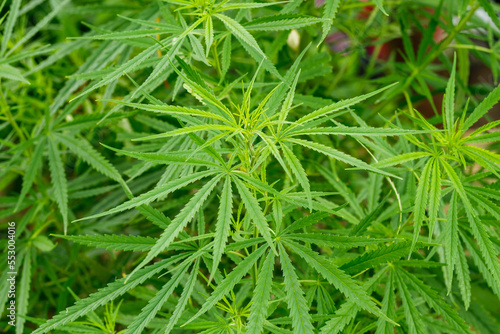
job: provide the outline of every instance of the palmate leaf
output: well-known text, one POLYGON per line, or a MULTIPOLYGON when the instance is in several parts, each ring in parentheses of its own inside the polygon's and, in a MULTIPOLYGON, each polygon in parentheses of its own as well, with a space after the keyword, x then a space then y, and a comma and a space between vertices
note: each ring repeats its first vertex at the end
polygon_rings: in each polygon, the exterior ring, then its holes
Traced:
MULTIPOLYGON (((460 233, 461 237, 479 271, 482 275, 488 285, 496 295, 496 296, 500 298, 500 287, 492 274, 489 270, 488 266, 483 256, 481 251, 475 242, 468 236, 461 232, 460 233)), ((458 267, 457 270, 458 273, 458 267)))
POLYGON ((256 63, 262 63, 264 68, 271 73, 277 77, 281 80, 283 79, 273 64, 269 60, 263 51, 262 51, 254 37, 237 21, 223 14, 215 14, 214 16, 224 23, 228 30, 239 40, 241 44, 246 50, 250 55, 253 58, 258 62, 256 63))
POLYGON ((48 141, 49 149, 49 166, 53 188, 53 194, 55 198, 61 214, 63 219, 64 227, 64 235, 67 231, 68 219, 68 205, 67 184, 66 175, 63 163, 57 146, 57 142, 53 139, 50 136, 48 141))
POLYGON ((84 315, 114 300, 128 291, 141 284, 150 278, 164 270, 166 268, 176 263, 187 256, 186 254, 179 254, 155 263, 138 271, 133 279, 125 282, 125 278, 119 279, 86 298, 78 300, 74 305, 61 312, 40 326, 33 334, 39 334, 46 333, 63 325, 75 320, 84 315))
POLYGON ((498 261, 498 252, 494 246, 489 236, 487 231, 481 222, 465 191, 462 183, 455 171, 449 164, 450 163, 441 160, 442 165, 448 176, 452 184, 454 189, 460 197, 465 208, 469 222, 471 226, 473 234, 478 244, 487 267, 495 280, 500 282, 500 265, 498 261))
POLYGON ((95 90, 106 85, 107 85, 123 76, 124 74, 132 71, 139 67, 143 63, 154 53, 158 51, 161 47, 161 45, 153 44, 133 58, 118 67, 110 73, 105 75, 102 79, 86 89, 73 99, 74 100, 86 95, 95 90))
POLYGON ((17 49, 35 35, 55 17, 70 1, 68 0, 62 0, 54 5, 52 10, 39 21, 31 28, 23 33, 23 36, 7 53, 8 56, 10 54, 17 49))
POLYGON ((416 307, 413 297, 410 292, 405 281, 404 281, 397 271, 395 275, 397 279, 398 285, 399 290, 402 301, 406 322, 408 326, 409 334, 427 333, 427 330, 424 319, 423 320, 421 314, 416 307))
POLYGON ((391 241, 393 239, 381 239, 364 237, 352 236, 341 236, 325 233, 295 233, 293 234, 286 235, 286 239, 287 238, 313 244, 324 247, 341 248, 352 248, 365 246, 380 243, 391 241))
POLYGON ((319 44, 321 44, 325 39, 330 30, 337 13, 342 0, 326 0, 324 5, 322 18, 326 19, 324 23, 323 24, 323 29, 321 38, 319 44))
POLYGON ((144 204, 147 204, 159 198, 162 198, 173 192, 201 179, 215 174, 215 171, 202 171, 177 179, 171 181, 159 187, 135 197, 128 201, 112 209, 102 213, 79 219, 75 221, 78 221, 97 218, 131 209, 138 207, 144 204))
POLYGON ((183 30, 179 27, 172 25, 161 24, 162 26, 155 29, 145 29, 125 31, 113 32, 105 34, 91 35, 76 37, 73 39, 80 39, 103 40, 114 40, 129 39, 140 38, 149 36, 156 35, 171 33, 182 33, 183 30))
POLYGON ((338 127, 321 127, 317 128, 294 131, 292 135, 316 135, 321 134, 338 135, 361 136, 373 137, 378 136, 401 136, 411 134, 427 133, 429 131, 415 130, 410 130, 391 128, 356 127, 340 126, 338 127))
POLYGON ((414 275, 402 269, 397 268, 398 275, 402 281, 402 285, 411 284, 413 288, 426 302, 429 305, 442 317, 446 320, 449 325, 452 326, 456 333, 471 333, 469 327, 458 313, 447 304, 436 291, 431 288, 414 275))
POLYGON ((251 21, 245 24, 244 27, 247 30, 275 31, 284 30, 296 29, 325 21, 323 19, 294 14, 282 14, 280 15, 262 17, 251 21))
POLYGON ((255 225, 259 232, 264 238, 271 248, 277 256, 276 248, 270 233, 270 229, 267 223, 267 220, 263 213, 261 208, 257 200, 247 187, 243 183, 243 182, 236 177, 232 177, 233 182, 235 183, 239 193, 249 216, 255 225))
POLYGON ((155 164, 178 165, 176 164, 183 165, 202 166, 220 168, 221 166, 217 164, 207 160, 195 158, 190 158, 181 154, 154 153, 148 153, 134 152, 117 149, 103 144, 101 144, 105 147, 121 154, 135 158, 143 161, 153 163, 155 164))
POLYGON ((324 212, 316 212, 301 218, 295 221, 284 229, 279 235, 281 235, 280 236, 289 234, 294 231, 296 230, 305 228, 320 221, 321 220, 329 216, 331 214, 324 212))
POLYGON ((379 168, 389 167, 401 164, 418 159, 426 157, 433 155, 432 154, 428 152, 410 152, 412 153, 407 153, 400 155, 388 158, 372 164, 372 166, 379 168))
POLYGON ((234 127, 225 125, 209 124, 205 124, 203 125, 193 126, 181 128, 164 133, 133 139, 135 141, 142 141, 156 139, 165 138, 193 133, 197 132, 208 131, 234 131, 237 129, 234 127))
POLYGON ((326 279, 329 283, 333 285, 349 299, 351 299, 355 302, 357 306, 386 320, 392 322, 392 320, 388 319, 376 306, 374 302, 361 287, 339 268, 325 258, 303 246, 290 241, 285 241, 286 245, 295 253, 300 256, 326 279))
MULTIPOLYGON (((355 302, 353 299, 347 299, 335 313, 335 316, 326 323, 321 329, 321 334, 332 334, 343 333, 344 328, 354 319, 355 319, 357 314, 361 309, 355 302)), ((371 277, 365 282, 363 283, 362 288, 369 295, 379 282, 387 270, 387 268, 384 268, 371 277)), ((385 321, 383 318, 379 318, 380 320, 385 321)))
POLYGON ((177 270, 164 285, 155 295, 154 297, 150 299, 145 307, 141 311, 141 312, 127 328, 124 334, 141 334, 145 328, 153 319, 161 308, 172 294, 176 288, 184 278, 189 267, 189 262, 187 265, 181 266, 177 270))
POLYGON ((197 280, 199 265, 199 259, 197 259, 194 265, 187 282, 179 299, 175 309, 171 317, 170 317, 166 328, 164 334, 170 333, 178 321, 182 314, 187 304, 190 299, 194 289, 197 280))
POLYGON ((215 231, 215 235, 213 253, 213 264, 210 273, 210 278, 214 277, 216 271, 222 257, 230 230, 231 221, 232 213, 232 196, 231 181, 230 177, 226 177, 220 201, 216 225, 215 231))
POLYGON ((256 286, 253 292, 249 315, 248 318, 247 332, 252 333, 261 333, 263 328, 266 317, 268 312, 270 296, 272 287, 273 271, 274 267, 275 257, 273 252, 268 252, 267 256, 260 270, 256 286))
POLYGON ((65 146, 71 151, 91 166, 96 170, 102 174, 118 182, 122 183, 124 182, 120 174, 117 169, 98 152, 92 147, 88 141, 82 138, 77 139, 73 137, 60 133, 54 132, 53 134, 56 139, 65 146))
POLYGON ((500 85, 490 92, 488 96, 484 99, 481 102, 467 118, 464 122, 461 128, 463 134, 474 124, 490 110, 500 99, 500 85))
POLYGON ((148 111, 173 115, 185 115, 196 116, 219 120, 227 124, 232 125, 233 123, 228 122, 227 118, 221 116, 208 111, 207 111, 179 106, 164 105, 146 104, 126 102, 111 100, 110 101, 118 103, 128 107, 135 108, 148 111))
POLYGON ((165 250, 173 241, 184 228, 193 218, 222 177, 222 175, 218 175, 206 183, 190 200, 183 208, 180 212, 172 221, 164 231, 146 256, 141 262, 131 273, 127 278, 131 277, 141 268, 148 263, 161 252, 165 250))
MULTIPOLYGON (((395 299, 394 272, 391 270, 387 279, 386 284, 384 296, 382 303, 382 308, 381 310, 388 318, 395 319, 396 300, 395 299)), ((380 317, 377 322, 377 329, 375 334, 394 334, 394 325, 391 323, 385 321, 380 317)))
POLYGON ((304 116, 294 123, 298 124, 290 127, 289 129, 297 128, 299 129, 302 127, 298 126, 300 124, 306 125, 304 123, 310 122, 318 118, 327 116, 332 113, 349 107, 363 101, 388 89, 398 84, 397 82, 387 86, 364 95, 340 101, 319 109, 308 114, 304 116))
POLYGON ((183 326, 188 324, 202 315, 209 310, 221 299, 234 288, 234 287, 248 272, 264 253, 268 247, 267 245, 263 245, 254 251, 238 264, 217 286, 217 287, 203 305, 197 313, 186 322, 183 326))
POLYGON ((98 248, 103 248, 109 250, 143 252, 148 251, 152 248, 156 241, 155 238, 130 235, 88 235, 68 236, 55 234, 52 236, 68 240, 81 244, 98 248))
POLYGON ((286 299, 292 321, 292 326, 294 333, 306 334, 309 333, 314 333, 314 329, 311 321, 311 317, 307 303, 304 297, 304 293, 301 287, 296 273, 290 258, 281 242, 278 243, 281 266, 284 278, 284 289, 286 293, 286 299))
POLYGON ((257 42, 253 36, 238 22, 231 18, 223 14, 216 14, 214 16, 224 23, 228 30, 232 32, 239 40, 241 40, 248 45, 265 57, 264 52, 260 48, 257 42))
POLYGON ((287 138, 286 141, 311 149, 335 159, 356 167, 358 167, 364 170, 373 172, 388 176, 396 177, 392 174, 384 171, 374 167, 360 160, 328 146, 314 142, 301 139, 287 138))
POLYGON ((365 270, 381 264, 385 264, 399 259, 404 256, 410 254, 413 249, 422 247, 423 243, 418 243, 415 245, 408 241, 401 241, 403 242, 394 243, 386 247, 382 246, 374 250, 370 250, 341 266, 340 269, 349 274, 357 274, 365 270))

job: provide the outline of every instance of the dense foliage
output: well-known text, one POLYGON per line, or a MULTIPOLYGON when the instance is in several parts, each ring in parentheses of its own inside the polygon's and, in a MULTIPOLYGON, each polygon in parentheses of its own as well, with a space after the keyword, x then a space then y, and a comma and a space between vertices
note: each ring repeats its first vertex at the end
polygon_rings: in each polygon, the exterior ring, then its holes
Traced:
POLYGON ((323 1, 129 0, 0 0, 1 43, 0 48, 0 216, 2 225, 0 291, 1 325, 13 333, 394 333, 500 333, 500 154, 500 122, 494 107, 500 99, 499 73, 500 33, 497 5, 487 0, 395 1, 327 0, 323 1), (15 327, 8 323, 9 284, 7 227, 15 221, 16 261, 15 327))

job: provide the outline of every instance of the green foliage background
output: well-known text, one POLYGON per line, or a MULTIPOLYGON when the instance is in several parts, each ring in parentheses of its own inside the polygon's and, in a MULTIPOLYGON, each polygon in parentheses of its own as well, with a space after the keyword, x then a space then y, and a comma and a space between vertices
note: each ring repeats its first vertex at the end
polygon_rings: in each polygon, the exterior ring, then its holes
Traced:
POLYGON ((16 222, 17 269, 16 326, 7 325, 7 237, 0 240, 0 323, 9 333, 500 333, 500 205, 499 115, 493 112, 500 97, 498 82, 500 25, 495 4, 487 0, 397 1, 328 0, 324 1, 119 0, 5 0, 0 3, 1 42, 0 47, 0 220, 4 237, 10 220, 16 222))

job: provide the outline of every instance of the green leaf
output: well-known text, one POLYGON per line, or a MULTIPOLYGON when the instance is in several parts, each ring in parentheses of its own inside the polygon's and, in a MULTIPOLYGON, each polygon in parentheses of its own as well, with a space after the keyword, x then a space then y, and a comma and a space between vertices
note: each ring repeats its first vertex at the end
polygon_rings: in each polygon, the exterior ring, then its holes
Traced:
POLYGON ((494 246, 489 236, 487 231, 484 227, 479 218, 476 211, 470 202, 468 198, 462 183, 453 168, 445 161, 441 160, 443 166, 454 188, 462 200, 467 214, 468 220, 471 226, 473 234, 477 241, 487 267, 490 270, 491 274, 495 280, 500 281, 500 265, 498 261, 498 252, 494 246))
POLYGON ((250 55, 253 58, 258 62, 256 63, 262 63, 264 68, 271 73, 277 77, 281 80, 283 79, 273 64, 269 60, 259 46, 257 42, 251 34, 239 23, 233 19, 225 15, 221 14, 214 14, 218 19, 222 21, 229 31, 239 40, 241 44, 246 50, 250 55))
POLYGON ((441 195, 441 182, 440 165, 438 159, 431 159, 434 161, 432 171, 432 176, 430 181, 429 198, 429 242, 432 238, 434 227, 437 223, 438 213, 440 207, 441 195))
MULTIPOLYGON (((321 329, 321 334, 334 334, 342 332, 347 325, 355 318, 360 309, 353 299, 348 299, 335 313, 334 317, 325 324, 321 329)), ((381 278, 386 272, 387 268, 384 268, 371 277, 362 285, 362 289, 369 294, 378 284, 378 283, 381 278)))
POLYGON ((262 17, 249 22, 243 26, 246 30, 269 31, 275 31, 296 29, 325 21, 323 19, 293 14, 281 14, 279 15, 262 17))
POLYGON ((19 69, 7 64, 0 64, 0 78, 2 78, 23 82, 27 84, 30 84, 30 82, 26 80, 19 70, 19 69))
MULTIPOLYGON (((34 36, 45 26, 68 4, 71 0, 62 0, 53 4, 52 10, 36 23, 36 25, 31 28, 23 33, 22 37, 7 53, 7 55, 14 51, 34 36)), ((16 1, 17 6, 19 1, 16 1)))
POLYGON ((456 54, 454 54, 454 60, 451 74, 449 79, 447 85, 444 98, 444 106, 443 119, 444 119, 443 123, 448 133, 448 136, 452 134, 454 122, 455 100, 455 82, 456 60, 456 54))
POLYGON ((142 141, 156 139, 165 138, 197 132, 206 131, 234 131, 237 129, 231 126, 212 124, 202 124, 204 125, 193 126, 181 128, 171 131, 164 133, 138 138, 132 139, 135 141, 142 141))
POLYGON ((449 294, 452 288, 453 273, 457 260, 458 253, 463 249, 459 243, 458 224, 458 210, 457 193, 453 192, 448 209, 447 219, 445 228, 445 232, 443 235, 445 239, 445 253, 447 265, 446 269, 445 282, 449 294))
POLYGON ((56 139, 96 170, 106 176, 118 182, 123 183, 121 176, 117 169, 98 152, 92 147, 88 141, 82 138, 77 139, 73 137, 61 133, 53 132, 56 139))
POLYGON ((424 321, 421 315, 414 302, 414 297, 411 295, 406 283, 401 276, 397 270, 396 275, 401 298, 403 306, 407 324, 408 324, 409 334, 413 334, 426 333, 428 332, 424 321))
POLYGON ((270 232, 271 230, 268 225, 266 219, 256 198, 243 183, 242 181, 235 177, 232 178, 237 188, 249 216, 255 225, 259 232, 264 238, 274 252, 277 254, 275 245, 271 236, 270 232))
POLYGON ((42 137, 36 146, 31 160, 26 169, 26 172, 23 178, 22 188, 15 209, 17 211, 26 195, 31 188, 36 177, 42 165, 44 151, 47 139, 46 137, 42 137))
MULTIPOLYGON (((500 99, 500 85, 490 92, 488 96, 481 101, 481 102, 468 117, 461 128, 463 134, 474 124, 488 112, 493 106, 497 104, 500 99)), ((481 0, 486 1, 488 0, 481 0)))
POLYGON ((319 134, 336 135, 363 136, 371 137, 380 136, 401 136, 410 134, 427 133, 428 131, 413 130, 409 130, 392 128, 384 128, 362 127, 355 127, 340 126, 336 127, 324 127, 294 131, 292 135, 315 135, 319 134))
POLYGON ((429 200, 429 186, 431 177, 431 173, 434 163, 434 159, 429 159, 424 168, 420 177, 417 189, 415 201, 414 211, 414 229, 412 247, 416 244, 425 215, 425 211, 429 200))
POLYGON ((292 326, 294 333, 298 333, 302 334, 309 333, 314 333, 314 328, 311 322, 311 317, 307 303, 304 297, 304 293, 299 283, 297 275, 289 257, 282 243, 278 243, 280 260, 284 278, 284 289, 286 293, 286 299, 292 321, 292 326))
POLYGON ((370 171, 384 175, 389 176, 394 176, 394 175, 381 170, 370 165, 358 159, 346 154, 331 147, 326 146, 322 144, 317 143, 300 139, 295 139, 289 138, 285 140, 313 150, 350 165, 358 167, 364 170, 370 171))
POLYGON ((152 153, 144 153, 127 151, 118 149, 102 144, 105 147, 121 154, 135 158, 144 161, 157 164, 165 164, 169 165, 173 164, 199 166, 209 166, 213 167, 220 168, 220 165, 207 160, 195 158, 189 158, 179 154, 152 153))
POLYGON ((402 164, 406 162, 411 161, 429 156, 433 155, 432 154, 427 152, 410 152, 412 153, 407 153, 400 155, 388 158, 372 164, 372 166, 379 168, 390 167, 396 165, 402 164))
POLYGON ((316 212, 301 218, 295 221, 284 229, 280 234, 281 235, 286 235, 298 229, 302 229, 316 223, 325 218, 329 216, 329 213, 323 212, 316 212))
POLYGON ((224 78, 229 68, 231 60, 231 49, 232 51, 231 35, 227 35, 227 37, 225 37, 224 42, 222 47, 221 66, 221 80, 224 78))
POLYGON ((10 5, 8 17, 3 30, 1 46, 0 53, 0 55, 2 55, 6 52, 7 45, 11 37, 12 33, 14 27, 19 14, 19 10, 21 2, 21 0, 13 0, 10 5))
POLYGON ((312 197, 308 178, 306 173, 300 161, 286 145, 282 144, 280 146, 285 158, 293 173, 296 177, 299 183, 305 191, 307 200, 308 200, 309 207, 312 207, 312 197))
POLYGON ((265 57, 264 53, 260 48, 257 42, 254 38, 240 23, 229 17, 223 14, 215 14, 214 16, 224 23, 228 30, 232 32, 237 38, 253 48, 260 54, 265 57))
POLYGON ((205 32, 206 52, 206 56, 208 57, 210 50, 211 47, 213 43, 214 34, 213 27, 212 17, 210 16, 209 15, 206 19, 205 23, 204 21, 205 27, 205 32))
POLYGON ((388 16, 388 14, 385 10, 382 3, 382 0, 374 0, 374 2, 379 10, 384 14, 388 16))
POLYGON ((125 31, 113 32, 104 34, 83 36, 79 37, 75 37, 74 39, 81 39, 104 40, 113 40, 130 39, 146 37, 150 36, 153 37, 157 35, 171 33, 182 33, 183 30, 179 27, 176 26, 163 24, 162 26, 154 29, 129 30, 125 31))
POLYGON ((85 235, 69 236, 54 234, 54 237, 65 239, 81 244, 98 248, 103 248, 108 250, 123 251, 145 252, 150 250, 157 240, 150 237, 146 237, 130 235, 85 235))
POLYGON ((199 260, 197 260, 193 268, 186 284, 180 297, 173 313, 171 317, 169 318, 167 326, 165 330, 164 334, 170 333, 182 315, 185 308, 192 295, 197 280, 199 265, 199 260))
POLYGON ((267 249, 267 245, 263 245, 249 255, 243 260, 228 274, 226 278, 221 281, 217 286, 217 287, 199 310, 196 314, 187 321, 183 326, 187 325, 197 318, 202 315, 213 307, 222 298, 234 288, 248 272, 264 253, 267 249))
POLYGON ((49 137, 49 166, 53 188, 53 194, 55 198, 61 214, 63 218, 64 226, 64 235, 67 231, 68 219, 68 206, 67 183, 65 171, 63 163, 61 159, 60 153, 57 147, 56 141, 49 137))
POLYGON ((140 195, 116 207, 105 212, 83 218, 76 220, 77 221, 92 219, 128 210, 151 202, 164 197, 171 193, 188 185, 198 180, 212 175, 216 173, 215 171, 202 171, 168 182, 162 186, 140 195))
POLYGON ((23 334, 26 320, 25 315, 26 317, 29 305, 29 299, 30 287, 32 276, 32 268, 33 264, 31 260, 31 249, 27 248, 26 254, 23 260, 23 267, 20 280, 16 298, 16 308, 17 317, 15 327, 15 334, 23 334))
POLYGON ((394 83, 387 86, 367 94, 337 102, 312 112, 304 116, 295 122, 295 123, 299 124, 303 124, 311 121, 320 117, 326 116, 332 113, 349 107, 363 101, 388 89, 398 84, 399 83, 394 83))
POLYGON ((333 21, 336 17, 337 12, 342 0, 326 0, 324 6, 323 13, 322 17, 327 20, 323 23, 322 35, 319 44, 323 42, 330 31, 333 21))
POLYGON ((285 237, 293 240, 297 240, 308 243, 312 243, 322 247, 343 248, 353 248, 382 243, 384 242, 391 241, 391 239, 381 239, 364 237, 348 236, 342 236, 334 235, 326 233, 293 233, 285 237))
POLYGON ((444 301, 436 292, 414 275, 402 269, 397 269, 398 274, 401 278, 402 282, 406 282, 411 284, 415 290, 436 312, 446 320, 449 325, 453 327, 456 333, 471 333, 468 326, 460 315, 444 301))
POLYGON ((146 257, 141 262, 132 272, 128 277, 129 278, 133 276, 136 272, 169 246, 178 235, 193 218, 194 216, 199 210, 211 192, 215 187, 222 177, 222 175, 217 175, 203 186, 190 200, 168 226, 161 235, 146 257))
POLYGON ((388 263, 399 259, 410 254, 413 249, 422 247, 424 244, 418 243, 415 245, 408 241, 403 241, 394 243, 388 246, 381 246, 377 249, 368 251, 363 254, 344 264, 339 268, 350 274, 357 274, 365 270, 379 265, 388 263))
POLYGON ((125 278, 119 279, 110 284, 106 287, 98 290, 97 292, 92 294, 87 298, 78 300, 74 305, 64 310, 43 324, 32 333, 35 334, 41 334, 46 333, 77 319, 82 316, 113 300, 146 281, 148 279, 159 273, 166 268, 174 264, 188 255, 182 254, 178 254, 168 259, 164 259, 138 271, 133 279, 125 282, 125 278))
MULTIPOLYGON (((388 318, 395 319, 395 311, 396 307, 394 279, 394 275, 393 271, 389 271, 389 275, 386 282, 385 291, 383 300, 382 305, 382 311, 388 318)), ((394 325, 391 323, 385 321, 380 317, 377 322, 377 329, 375 334, 394 334, 394 325)))
POLYGON ((189 267, 189 263, 186 265, 181 265, 176 272, 158 292, 148 301, 147 305, 143 307, 140 313, 127 328, 124 334, 141 334, 149 323, 153 320, 156 315, 172 294, 176 288, 184 278, 189 267))
MULTIPOLYGON (((201 110, 197 109, 184 107, 180 106, 164 105, 144 104, 139 103, 121 102, 123 101, 109 100, 114 102, 133 108, 150 111, 157 113, 162 113, 172 115, 185 115, 196 116, 219 120, 227 124, 231 125, 232 123, 227 120, 226 118, 208 111, 201 110)), ((210 96, 210 100, 213 100, 214 97, 210 96)))
POLYGON ((232 196, 231 181, 230 177, 226 177, 220 201, 216 225, 215 231, 215 235, 213 251, 213 264, 210 273, 210 277, 214 277, 216 271, 219 264, 226 245, 227 240, 230 230, 231 221, 232 213, 232 196))
POLYGON ((300 256, 309 264, 319 272, 329 283, 333 285, 349 299, 352 299, 359 307, 388 321, 392 322, 392 320, 388 319, 377 307, 372 299, 368 295, 364 289, 360 286, 348 275, 330 261, 305 247, 295 243, 288 241, 286 243, 294 252, 300 256))
POLYGON ((273 252, 269 252, 261 268, 258 276, 257 283, 252 295, 252 300, 250 308, 250 312, 248 318, 248 323, 246 329, 248 333, 261 333, 263 328, 266 317, 268 312, 272 286, 273 273, 275 257, 273 252))

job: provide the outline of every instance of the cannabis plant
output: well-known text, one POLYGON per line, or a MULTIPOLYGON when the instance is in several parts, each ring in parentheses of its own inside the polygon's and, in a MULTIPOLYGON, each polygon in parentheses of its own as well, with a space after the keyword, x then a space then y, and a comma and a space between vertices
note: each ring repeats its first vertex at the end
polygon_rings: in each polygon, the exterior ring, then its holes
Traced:
POLYGON ((500 233, 500 165, 497 104, 500 99, 497 83, 500 28, 496 5, 486 0, 455 0, 407 2, 342 0, 310 1, 150 0, 144 1, 15 1, 0 4, 3 37, 0 50, 1 110, 1 215, 6 237, 1 242, 0 312, 5 329, 16 333, 476 333, 500 333, 500 233))

